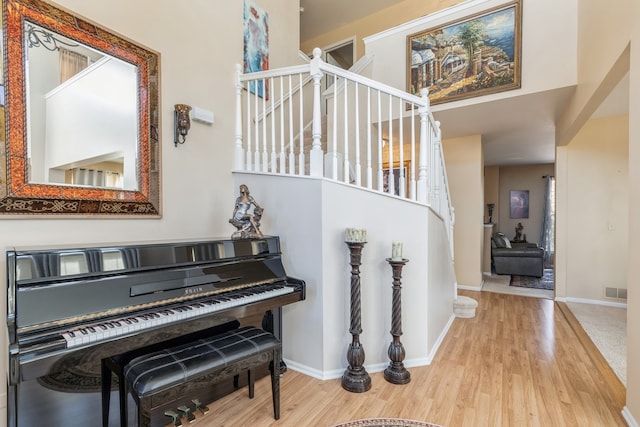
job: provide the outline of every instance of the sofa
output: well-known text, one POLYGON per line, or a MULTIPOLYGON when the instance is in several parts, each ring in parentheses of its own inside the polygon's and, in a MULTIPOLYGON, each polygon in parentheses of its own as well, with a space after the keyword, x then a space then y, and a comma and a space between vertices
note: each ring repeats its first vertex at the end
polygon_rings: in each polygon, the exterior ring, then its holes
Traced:
POLYGON ((514 275, 542 277, 543 273, 544 249, 539 247, 533 243, 511 243, 507 237, 502 233, 497 233, 492 236, 491 249, 493 267, 496 274, 505 275, 514 275))

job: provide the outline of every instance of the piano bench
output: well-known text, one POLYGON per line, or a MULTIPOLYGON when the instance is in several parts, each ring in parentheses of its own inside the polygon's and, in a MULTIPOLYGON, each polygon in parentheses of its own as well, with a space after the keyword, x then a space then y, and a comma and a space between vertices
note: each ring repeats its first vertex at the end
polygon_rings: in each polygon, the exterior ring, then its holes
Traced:
POLYGON ((253 378, 250 370, 269 361, 270 368, 274 416, 276 420, 280 418, 279 395, 279 380, 282 349, 280 341, 272 334, 256 327, 243 327, 206 338, 136 357, 123 368, 124 382, 120 387, 126 387, 125 397, 130 392, 137 405, 138 427, 151 426, 151 413, 169 402, 175 402, 182 412, 193 422, 193 414, 189 413, 190 407, 184 408, 185 402, 194 401, 198 391, 209 387, 213 384, 232 378, 236 387, 239 374, 246 371, 249 376, 249 397, 253 398, 253 378))

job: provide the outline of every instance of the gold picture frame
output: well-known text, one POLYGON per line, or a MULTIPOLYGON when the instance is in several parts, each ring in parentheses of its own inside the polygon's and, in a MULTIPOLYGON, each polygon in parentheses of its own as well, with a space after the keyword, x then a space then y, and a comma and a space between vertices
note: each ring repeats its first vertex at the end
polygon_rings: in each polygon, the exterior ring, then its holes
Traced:
POLYGON ((407 92, 420 96, 422 89, 427 88, 432 105, 521 88, 521 51, 522 1, 518 0, 494 8, 407 36, 407 92))

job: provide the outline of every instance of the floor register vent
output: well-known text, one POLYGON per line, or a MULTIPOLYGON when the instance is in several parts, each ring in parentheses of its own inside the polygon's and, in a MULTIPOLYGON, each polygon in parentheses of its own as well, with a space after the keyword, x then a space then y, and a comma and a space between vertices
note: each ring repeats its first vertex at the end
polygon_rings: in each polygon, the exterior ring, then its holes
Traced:
POLYGON ((623 288, 605 287, 605 297, 610 298, 622 299, 626 300, 627 298, 627 289, 623 288))

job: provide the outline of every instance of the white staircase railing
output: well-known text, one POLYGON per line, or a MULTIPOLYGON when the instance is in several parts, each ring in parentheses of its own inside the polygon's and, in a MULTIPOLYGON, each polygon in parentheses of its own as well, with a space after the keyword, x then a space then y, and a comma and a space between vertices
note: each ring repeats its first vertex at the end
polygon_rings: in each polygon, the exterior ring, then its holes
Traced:
POLYGON ((242 74, 239 64, 236 71, 236 95, 235 170, 323 177, 427 204, 443 218, 448 230, 452 251, 454 214, 452 209, 441 142, 440 125, 432 115, 426 89, 418 97, 363 76, 331 65, 321 60, 321 49, 314 49, 312 60, 307 64, 247 74, 242 74), (328 80, 334 82, 329 89, 322 91, 323 81, 328 80), (322 131, 323 116, 326 121, 326 135, 322 131))

